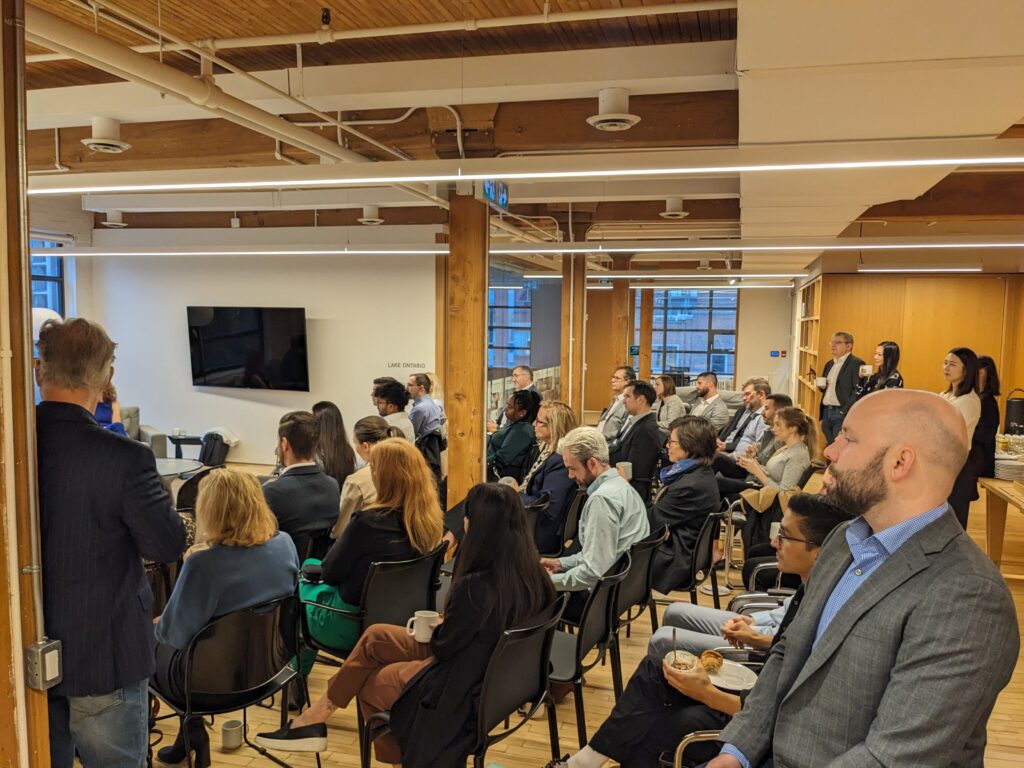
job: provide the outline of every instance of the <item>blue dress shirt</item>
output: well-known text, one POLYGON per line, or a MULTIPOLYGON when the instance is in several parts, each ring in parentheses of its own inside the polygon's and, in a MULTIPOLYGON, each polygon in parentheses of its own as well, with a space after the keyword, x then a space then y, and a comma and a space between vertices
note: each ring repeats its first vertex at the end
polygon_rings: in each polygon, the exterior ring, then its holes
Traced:
MULTIPOLYGON (((851 563, 832 591, 820 616, 814 642, 815 647, 834 618, 871 574, 912 537, 946 513, 948 506, 944 501, 939 506, 875 534, 863 517, 856 518, 848 527, 845 534, 852 557, 851 563)), ((750 768, 750 761, 733 745, 725 744, 721 752, 735 757, 744 768, 750 768)), ((763 764, 763 768, 770 768, 773 764, 770 758, 763 764)))

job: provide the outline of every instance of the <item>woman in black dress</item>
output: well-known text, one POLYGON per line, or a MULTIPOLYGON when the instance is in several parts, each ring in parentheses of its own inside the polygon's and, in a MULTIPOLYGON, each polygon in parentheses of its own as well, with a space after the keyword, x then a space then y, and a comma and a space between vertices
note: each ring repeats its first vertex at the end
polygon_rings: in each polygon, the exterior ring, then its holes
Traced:
MULTIPOLYGON (((995 362, 991 356, 979 356, 978 361, 978 393, 981 400, 981 415, 973 435, 969 459, 974 468, 976 477, 994 477, 995 437, 999 429, 1000 415, 999 406, 996 399, 1000 394, 1000 385, 995 362)), ((975 489, 974 499, 979 498, 975 489)))
POLYGON ((876 372, 869 377, 861 377, 855 391, 855 399, 885 388, 904 388, 903 378, 897 369, 900 357, 900 350, 898 344, 893 341, 882 341, 876 347, 873 360, 876 372))

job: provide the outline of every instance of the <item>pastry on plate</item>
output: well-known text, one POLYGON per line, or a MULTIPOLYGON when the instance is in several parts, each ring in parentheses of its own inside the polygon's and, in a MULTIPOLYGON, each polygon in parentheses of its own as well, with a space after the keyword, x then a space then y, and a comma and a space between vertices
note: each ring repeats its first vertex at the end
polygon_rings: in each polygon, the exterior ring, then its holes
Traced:
POLYGON ((722 655, 715 651, 711 650, 707 650, 702 653, 700 657, 700 662, 704 668, 709 673, 715 673, 721 670, 724 660, 722 655))

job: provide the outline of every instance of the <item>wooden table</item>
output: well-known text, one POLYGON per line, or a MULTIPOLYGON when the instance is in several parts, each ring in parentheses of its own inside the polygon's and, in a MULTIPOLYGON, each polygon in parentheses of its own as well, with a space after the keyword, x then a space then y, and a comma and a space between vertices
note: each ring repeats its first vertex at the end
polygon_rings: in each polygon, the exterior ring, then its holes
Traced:
POLYGON ((998 567, 1001 561, 1008 504, 1015 507, 1024 515, 1024 492, 1014 481, 990 478, 980 478, 979 483, 986 491, 986 547, 988 555, 998 567))

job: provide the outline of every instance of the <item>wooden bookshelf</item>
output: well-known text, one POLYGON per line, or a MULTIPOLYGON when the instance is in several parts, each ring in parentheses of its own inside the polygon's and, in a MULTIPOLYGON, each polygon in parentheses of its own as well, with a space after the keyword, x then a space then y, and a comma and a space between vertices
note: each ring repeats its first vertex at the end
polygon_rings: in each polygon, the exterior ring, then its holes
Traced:
POLYGON ((799 363, 797 378, 801 385, 797 392, 797 404, 807 413, 816 418, 821 394, 814 385, 814 380, 820 373, 822 367, 819 362, 820 323, 822 279, 819 277, 800 288, 799 338, 798 345, 799 363))

